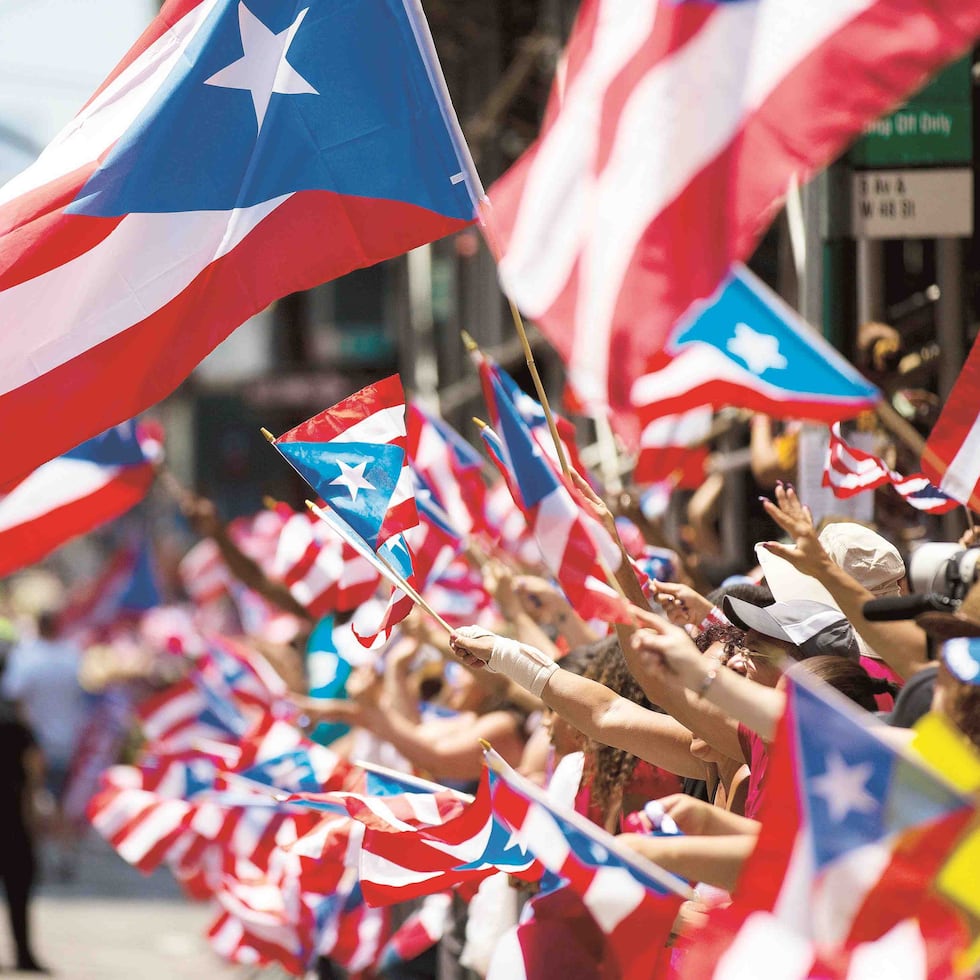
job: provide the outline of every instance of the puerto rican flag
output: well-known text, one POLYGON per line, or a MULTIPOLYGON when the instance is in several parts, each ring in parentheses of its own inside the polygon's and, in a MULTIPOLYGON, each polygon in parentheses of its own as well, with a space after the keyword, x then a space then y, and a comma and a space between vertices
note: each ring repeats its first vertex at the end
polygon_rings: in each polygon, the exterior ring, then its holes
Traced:
MULTIPOLYGON (((659 975, 668 958, 665 947, 682 899, 692 894, 683 881, 617 844, 615 838, 582 816, 553 804, 542 790, 514 772, 496 753, 487 752, 488 762, 493 768, 493 811, 513 833, 515 840, 578 896, 606 938, 624 980, 646 980, 659 975)), ((551 878, 550 888, 561 887, 551 878)))
POLYGON ((924 448, 922 456, 923 472, 941 491, 974 511, 980 511, 980 414, 977 409, 980 399, 980 338, 975 342, 924 448))
MULTIPOLYGON (((28 476, 11 486, 0 499, 0 577, 40 560, 69 540, 123 514, 142 500, 153 482, 155 461, 160 458, 159 441, 144 432, 142 441, 137 425, 130 421, 111 429, 41 466, 28 476)), ((32 430, 34 426, 20 426, 32 430)))
MULTIPOLYGON (((706 927, 693 936, 685 956, 684 977, 724 979, 751 975, 760 950, 787 967, 774 977, 804 978, 813 960, 840 958, 864 943, 876 943, 907 920, 931 917, 930 886, 976 812, 975 805, 930 771, 895 750, 875 732, 875 723, 835 691, 802 676, 787 683, 787 708, 771 751, 759 842, 740 876, 732 906, 711 913, 706 927)), ((911 974, 925 980, 927 973, 911 974)))
POLYGON ((643 425, 668 414, 688 411, 707 404, 716 408, 735 406, 782 417, 831 422, 851 417, 876 405, 881 394, 827 342, 746 267, 737 264, 723 280, 712 296, 703 302, 695 302, 671 333, 664 351, 648 363, 649 371, 635 382, 630 396, 637 415, 643 425))
POLYGON ((397 375, 368 386, 275 439, 275 446, 334 512, 374 551, 392 536, 418 524, 413 480, 408 461, 404 393, 397 375))
POLYGON ((414 468, 459 533, 464 535, 487 527, 484 510, 487 487, 482 477, 483 459, 463 437, 444 421, 417 403, 409 403, 407 411, 408 454, 414 468))
POLYGON ((506 392, 493 380, 493 391, 496 398, 496 416, 500 421, 500 437, 487 427, 481 434, 538 544, 544 561, 561 586, 571 604, 581 617, 627 622, 631 620, 628 603, 607 583, 607 570, 616 571, 622 559, 619 548, 602 526, 582 512, 570 490, 532 436, 506 392))
POLYGON ((351 816, 366 824, 360 855, 359 875, 366 901, 372 905, 385 905, 440 892, 461 883, 476 883, 501 870, 527 880, 539 880, 543 869, 516 841, 504 824, 493 815, 491 801, 495 776, 485 769, 477 794, 461 813, 433 825, 414 825, 394 816, 384 797, 363 801, 354 796, 347 805, 351 816))
POLYGON ((835 496, 845 499, 865 491, 889 484, 914 508, 931 514, 944 514, 958 507, 959 503, 934 486, 923 473, 905 477, 892 470, 880 458, 848 445, 842 437, 840 423, 831 426, 829 447, 824 470, 822 485, 831 489, 835 496))
POLYGON ((380 580, 377 570, 354 550, 334 529, 308 512, 294 514, 286 523, 279 538, 272 574, 287 585, 293 597, 305 607, 314 618, 320 618, 328 613, 353 610, 372 597, 380 580))
POLYGON ((777 211, 793 177, 801 183, 839 154, 864 126, 919 88, 936 69, 968 48, 980 30, 980 7, 957 0, 733 0, 729 2, 666 2, 662 0, 586 0, 581 5, 540 137, 510 171, 490 189, 490 224, 505 289, 554 344, 568 366, 571 384, 582 403, 629 415, 629 390, 693 302, 710 297, 735 262, 746 260, 777 211))
POLYGON ((171 0, 93 97, 29 169, 0 189, 0 323, 5 357, 0 375, 0 426, 6 434, 0 485, 165 397, 235 328, 280 296, 310 287, 456 231, 472 222, 482 194, 451 106, 420 3, 370 0, 340 7, 332 0, 171 0))

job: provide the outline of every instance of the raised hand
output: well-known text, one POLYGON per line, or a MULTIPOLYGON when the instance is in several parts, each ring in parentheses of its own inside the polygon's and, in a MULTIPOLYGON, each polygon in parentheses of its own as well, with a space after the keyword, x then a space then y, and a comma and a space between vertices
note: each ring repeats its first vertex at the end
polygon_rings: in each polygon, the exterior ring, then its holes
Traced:
POLYGON ((481 669, 485 667, 493 651, 495 642, 498 638, 495 634, 476 626, 462 627, 455 631, 450 638, 450 647, 453 654, 464 664, 474 669, 481 669))
POLYGON ((829 558, 818 538, 811 512, 799 499, 794 488, 788 484, 777 484, 775 491, 775 502, 760 498, 767 513, 781 529, 794 539, 794 546, 790 547, 776 542, 764 542, 763 548, 784 559, 805 574, 816 575, 829 558))
POLYGON ((642 670, 647 670, 659 681, 672 687, 685 687, 696 691, 700 689, 711 666, 703 657, 684 629, 634 607, 634 615, 640 627, 629 640, 631 648, 639 657, 640 662, 637 666, 642 670))
POLYGON ((652 585, 653 598, 663 609, 671 623, 678 626, 692 625, 697 626, 708 616, 712 608, 712 604, 693 588, 683 584, 654 581, 652 585))

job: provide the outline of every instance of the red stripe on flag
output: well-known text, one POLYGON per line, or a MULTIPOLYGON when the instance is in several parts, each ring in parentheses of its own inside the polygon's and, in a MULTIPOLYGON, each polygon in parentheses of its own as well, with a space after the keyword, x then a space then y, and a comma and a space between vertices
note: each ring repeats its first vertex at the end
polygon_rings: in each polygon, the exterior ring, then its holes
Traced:
POLYGON ((73 537, 91 530, 129 510, 145 496, 154 478, 154 468, 148 464, 125 468, 110 482, 89 495, 47 512, 37 518, 0 532, 0 577, 38 561, 73 537))
POLYGON ((468 224, 405 203, 353 197, 310 190, 291 197, 265 219, 238 247, 209 266, 174 300, 139 323, 0 398, 0 426, 5 434, 5 451, 0 462, 0 482, 20 476, 98 432, 126 420, 174 391, 196 364, 250 316, 281 295, 308 288, 364 265, 372 255, 403 253, 418 244, 455 232, 468 224), (355 229, 363 249, 356 252, 323 232, 337 223, 355 229), (67 392, 80 410, 67 415, 61 410, 67 392), (130 367, 154 365, 152 373, 130 367))

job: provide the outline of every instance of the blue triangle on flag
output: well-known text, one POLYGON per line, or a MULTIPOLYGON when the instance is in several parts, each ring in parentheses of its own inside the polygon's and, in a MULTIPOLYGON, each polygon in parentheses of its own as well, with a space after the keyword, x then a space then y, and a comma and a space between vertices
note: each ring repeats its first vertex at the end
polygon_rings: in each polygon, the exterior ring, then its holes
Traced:
POLYGON ((340 516, 373 548, 377 548, 377 539, 402 469, 405 453, 399 446, 348 442, 316 443, 286 441, 277 443, 278 448, 331 508, 340 516))
POLYGON ((141 612, 157 607, 161 602, 161 596, 157 581, 152 552, 149 542, 144 542, 139 549, 131 576, 119 600, 119 609, 124 610, 141 612))
POLYGON ((558 487, 559 482, 550 465, 534 442, 528 429, 515 406, 497 380, 493 381, 497 399, 500 424, 500 433, 504 446, 508 463, 526 508, 530 508, 558 487))
POLYGON ((128 421, 105 431, 99 435, 82 443, 71 450, 63 454, 63 458, 87 461, 106 466, 131 466, 146 463, 146 458, 137 439, 135 422, 128 421))
POLYGON ((749 379, 795 394, 846 399, 872 399, 878 391, 787 305, 745 267, 736 265, 709 299, 693 305, 674 331, 669 345, 674 352, 698 343, 710 346, 722 354, 749 379))

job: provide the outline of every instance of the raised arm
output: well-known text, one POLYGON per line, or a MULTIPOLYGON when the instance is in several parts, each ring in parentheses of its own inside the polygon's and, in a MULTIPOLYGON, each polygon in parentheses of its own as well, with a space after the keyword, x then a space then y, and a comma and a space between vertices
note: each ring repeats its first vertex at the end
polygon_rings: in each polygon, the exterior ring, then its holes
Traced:
POLYGON ((794 540, 794 547, 767 541, 764 548, 789 562, 800 571, 818 580, 832 596, 850 623, 876 653, 901 676, 906 679, 927 665, 927 640, 925 632, 914 621, 872 622, 865 618, 863 612, 864 603, 876 597, 831 560, 818 538, 809 509, 802 504, 792 487, 776 486, 774 502, 763 499, 765 510, 778 526, 794 540))
MULTIPOLYGON (((552 664, 541 691, 535 691, 544 703, 577 729, 596 741, 624 750, 651 763, 683 776, 704 778, 704 763, 690 755, 691 733, 674 719, 649 710, 621 697, 600 683, 563 670, 552 664)), ((485 664, 492 661, 491 670, 501 668, 499 652, 503 644, 509 648, 509 656, 517 660, 524 658, 526 666, 532 670, 544 663, 539 650, 486 632, 476 636, 464 632, 453 635, 453 648, 462 659, 469 657, 485 664), (495 648, 499 656, 494 660, 495 648)), ((500 669, 518 684, 522 684, 520 668, 512 672, 500 669)))

